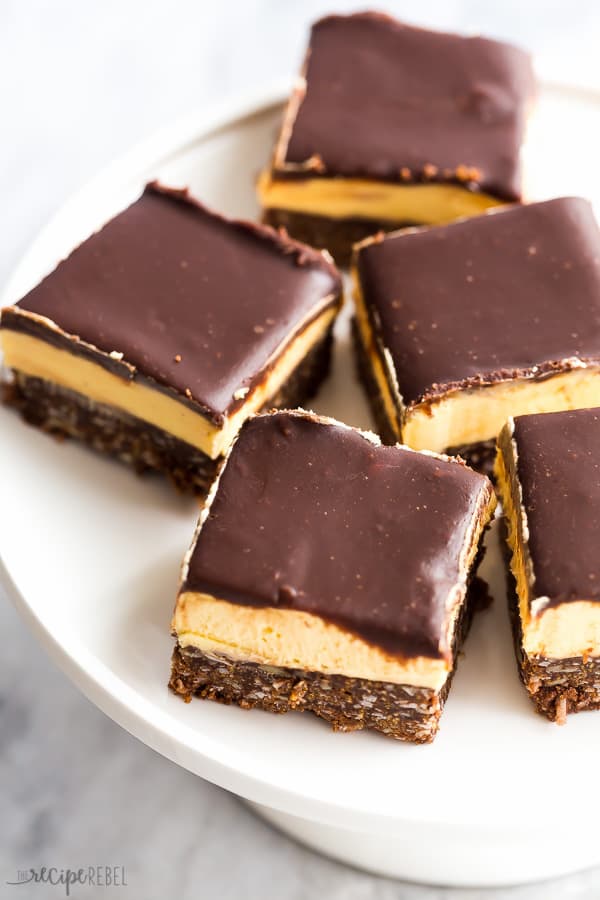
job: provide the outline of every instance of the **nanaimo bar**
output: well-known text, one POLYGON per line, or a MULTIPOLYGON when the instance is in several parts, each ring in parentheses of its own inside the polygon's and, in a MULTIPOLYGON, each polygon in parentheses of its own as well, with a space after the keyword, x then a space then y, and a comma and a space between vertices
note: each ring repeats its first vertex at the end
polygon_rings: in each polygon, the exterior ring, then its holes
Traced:
POLYGON ((339 731, 374 729, 394 738, 421 743, 433 740, 458 656, 481 585, 474 574, 481 554, 482 536, 496 504, 491 482, 459 461, 400 447, 383 446, 374 435, 301 411, 255 416, 244 425, 206 501, 192 546, 185 559, 172 625, 175 640, 170 688, 187 700, 195 696, 281 713, 291 710, 311 710, 339 731))
POLYGON ((499 437, 496 476, 505 518, 509 567, 509 603, 520 675, 539 713, 562 724, 569 713, 600 707, 600 408, 511 418, 499 437))
POLYGON ((184 190, 148 185, 140 198, 82 244, 19 303, 2 311, 0 337, 7 373, 6 402, 18 409, 27 421, 55 435, 77 438, 96 449, 126 461, 139 470, 158 470, 169 476, 179 488, 201 493, 209 487, 220 461, 246 417, 264 407, 296 405, 313 396, 329 368, 332 326, 342 300, 340 276, 325 256, 261 225, 226 219, 202 206, 184 190))
POLYGON ((344 16, 329 16, 314 23, 302 74, 287 106, 271 163, 258 180, 258 193, 266 221, 315 246, 327 248, 341 265, 348 262, 352 244, 380 230, 389 231, 408 224, 437 224, 480 213, 491 207, 521 199, 520 151, 535 84, 528 54, 510 45, 487 39, 434 32, 408 26, 384 14, 370 12, 344 16))
POLYGON ((401 441, 414 448, 461 455, 476 467, 489 471, 493 464, 496 437, 509 416, 600 405, 600 233, 588 201, 577 198, 561 198, 539 203, 507 208, 452 224, 369 239, 357 247, 353 265, 356 307, 355 332, 359 369, 384 441, 401 441))

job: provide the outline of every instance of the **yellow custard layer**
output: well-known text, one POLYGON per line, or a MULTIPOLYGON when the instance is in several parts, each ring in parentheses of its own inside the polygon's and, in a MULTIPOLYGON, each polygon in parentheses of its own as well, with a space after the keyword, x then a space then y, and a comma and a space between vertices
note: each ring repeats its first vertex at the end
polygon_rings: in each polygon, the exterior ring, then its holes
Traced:
POLYGON ((81 394, 98 403, 107 404, 134 416, 199 449, 214 460, 222 455, 231 443, 245 420, 264 406, 278 391, 314 345, 325 336, 338 311, 338 307, 328 306, 323 312, 302 328, 277 354, 265 377, 246 396, 243 404, 219 427, 203 415, 177 399, 136 380, 128 381, 89 359, 59 348, 39 338, 7 328, 0 329, 0 340, 6 366, 27 375, 48 381, 81 394))
POLYGON ((523 508, 516 472, 517 451, 512 435, 512 420, 510 420, 501 433, 495 467, 495 475, 506 521, 508 546, 511 552, 510 568, 515 577, 523 639, 523 646, 527 655, 559 659, 577 657, 600 656, 600 604, 583 599, 551 607, 549 598, 535 596, 535 574, 527 550, 528 531, 526 514, 523 508))
POLYGON ((330 674, 341 674, 347 677, 426 687, 437 690, 443 687, 451 667, 446 660, 421 657, 404 660, 391 656, 353 634, 306 612, 273 608, 258 608, 234 604, 202 593, 184 592, 178 598, 172 625, 181 647, 194 647, 206 653, 222 654, 232 659, 249 661, 277 668, 293 668, 330 674))
POLYGON ((336 219, 360 218, 402 223, 443 224, 459 218, 477 215, 492 207, 504 205, 499 199, 485 193, 472 191, 455 184, 424 183, 414 184, 397 183, 357 178, 327 177, 277 178, 269 171, 262 171, 256 188, 262 208, 284 210, 336 219))
POLYGON ((570 370, 539 379, 522 378, 451 391, 437 399, 408 407, 403 404, 390 354, 386 352, 384 362, 377 349, 355 270, 353 270, 354 292, 358 330, 369 359, 371 369, 381 394, 389 423, 402 442, 417 450, 428 449, 438 452, 451 448, 495 439, 509 416, 568 410, 592 406, 600 406, 600 368, 581 364, 570 370))

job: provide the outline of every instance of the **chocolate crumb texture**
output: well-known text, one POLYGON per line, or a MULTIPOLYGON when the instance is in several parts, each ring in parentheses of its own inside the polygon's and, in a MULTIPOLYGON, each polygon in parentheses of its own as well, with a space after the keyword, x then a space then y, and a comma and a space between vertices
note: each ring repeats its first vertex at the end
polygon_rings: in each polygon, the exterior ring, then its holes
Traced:
MULTIPOLYGON (((119 459, 140 473, 152 471, 164 474, 182 491, 205 495, 217 473, 222 459, 214 460, 198 449, 145 422, 107 405, 97 403, 82 395, 44 380, 13 371, 11 381, 3 386, 3 402, 18 410, 25 421, 60 439, 73 438, 100 452, 119 459)), ((316 393, 329 371, 333 339, 331 330, 303 359, 277 394, 267 401, 266 408, 304 405, 316 393)), ((243 387, 241 400, 249 390, 243 387)))

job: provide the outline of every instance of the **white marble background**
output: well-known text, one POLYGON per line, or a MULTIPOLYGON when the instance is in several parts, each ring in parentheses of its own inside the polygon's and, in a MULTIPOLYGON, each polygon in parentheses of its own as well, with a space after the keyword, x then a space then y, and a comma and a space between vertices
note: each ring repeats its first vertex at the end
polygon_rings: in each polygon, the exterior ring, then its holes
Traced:
MULTIPOLYGON (((210 898, 293 900, 322 897, 332 900, 559 900, 600 897, 600 872, 587 872, 550 884, 499 891, 464 891, 412 886, 371 877, 326 860, 298 846, 255 818, 239 800, 167 762, 126 734, 88 703, 46 659, 4 598, 0 596, 0 896, 34 899, 59 896, 56 889, 7 887, 19 866, 106 863, 127 867, 128 890, 75 890, 74 897, 125 896, 131 900, 210 898)), ((106 163, 174 117, 294 72, 300 59, 308 22, 324 12, 368 7, 368 0, 358 3, 329 0, 243 0, 226 2, 187 0, 0 0, 0 283, 4 280, 37 231, 62 201, 106 163)), ((426 5, 400 0, 376 5, 420 24, 481 32, 518 41, 536 52, 541 70, 553 78, 599 84, 600 5, 592 0, 498 0, 430 0, 426 5)))

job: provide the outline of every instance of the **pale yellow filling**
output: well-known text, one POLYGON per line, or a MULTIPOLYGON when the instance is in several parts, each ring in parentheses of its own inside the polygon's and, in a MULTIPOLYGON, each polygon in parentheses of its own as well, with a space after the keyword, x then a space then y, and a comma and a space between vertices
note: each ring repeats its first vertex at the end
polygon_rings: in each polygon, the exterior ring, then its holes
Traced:
POLYGON ((372 371, 382 397, 388 421, 403 443, 417 450, 426 449, 441 452, 449 448, 485 441, 496 437, 509 416, 568 410, 586 407, 600 406, 600 368, 573 360, 574 369, 539 379, 532 377, 503 381, 472 388, 451 391, 435 400, 410 407, 403 406, 391 357, 386 353, 385 367, 374 345, 374 338, 356 276, 354 293, 359 333, 368 354, 372 371))
MULTIPOLYGON (((549 598, 534 596, 535 580, 532 566, 525 550, 528 537, 526 516, 521 499, 515 495, 516 488, 509 473, 509 463, 504 457, 504 448, 509 446, 512 457, 510 465, 514 470, 516 451, 514 442, 505 431, 496 459, 495 474, 507 525, 507 539, 511 553, 510 568, 515 578, 523 637, 523 648, 529 656, 540 656, 557 659, 600 656, 600 603, 584 599, 549 607, 549 598)), ((512 436, 512 422, 506 426, 512 436)))
POLYGON ((421 657, 404 660, 393 657, 351 633, 306 612, 273 608, 257 608, 234 604, 202 593, 184 592, 178 597, 173 623, 181 647, 194 647, 206 653, 223 654, 232 659, 241 659, 277 668, 293 668, 371 680, 441 689, 448 675, 450 665, 446 660, 421 657))
POLYGON ((395 183, 359 178, 328 177, 288 179, 274 179, 269 171, 263 171, 256 186, 262 208, 287 210, 293 212, 324 216, 333 219, 360 218, 398 222, 410 222, 426 224, 443 224, 459 218, 477 215, 492 207, 504 205, 499 199, 485 193, 472 191, 455 184, 424 183, 414 184, 395 183))
POLYGON ((437 450, 494 439, 508 416, 559 411, 600 405, 600 370, 596 367, 579 367, 542 379, 522 378, 449 393, 433 403, 415 407, 406 411, 402 431, 402 441, 417 449, 428 447, 437 450))
POLYGON ((496 486, 501 502, 506 524, 507 542, 511 551, 510 568, 516 580, 517 595, 519 602, 519 616, 525 626, 530 619, 529 596, 529 583, 532 578, 531 565, 525 554, 525 547, 528 537, 526 517, 522 507, 521 497, 515 496, 514 491, 520 490, 515 482, 513 491, 513 478, 509 473, 508 465, 514 466, 514 457, 510 462, 506 461, 502 448, 506 441, 510 440, 512 457, 514 453, 514 446, 512 440, 512 418, 504 428, 510 430, 510 435, 503 429, 500 437, 494 465, 494 473, 496 480, 496 486))
POLYGON ((595 657, 600 655, 600 605, 591 601, 580 600, 545 609, 539 616, 531 618, 524 632, 524 649, 529 656, 541 655, 550 658, 595 657))
POLYGON ((338 311, 337 307, 328 306, 323 312, 296 333, 284 349, 278 351, 265 379, 246 395, 243 403, 221 426, 217 426, 201 414, 175 398, 135 380, 128 381, 88 359, 58 348, 43 340, 24 333, 6 329, 0 330, 0 338, 6 366, 30 376, 39 378, 77 392, 98 403, 107 404, 136 417, 199 449, 213 459, 219 457, 231 443, 246 418, 264 406, 277 392, 313 346, 324 336, 338 311))
MULTIPOLYGON (((368 357, 371 373, 374 377, 378 387, 383 404, 387 420, 400 441, 401 431, 400 419, 403 405, 397 382, 394 366, 389 353, 384 351, 384 361, 375 346, 375 339, 371 328, 365 303, 363 298, 356 267, 352 266, 351 273, 352 279, 356 321, 360 340, 368 357)), ((428 449, 437 450, 433 447, 428 449)))

